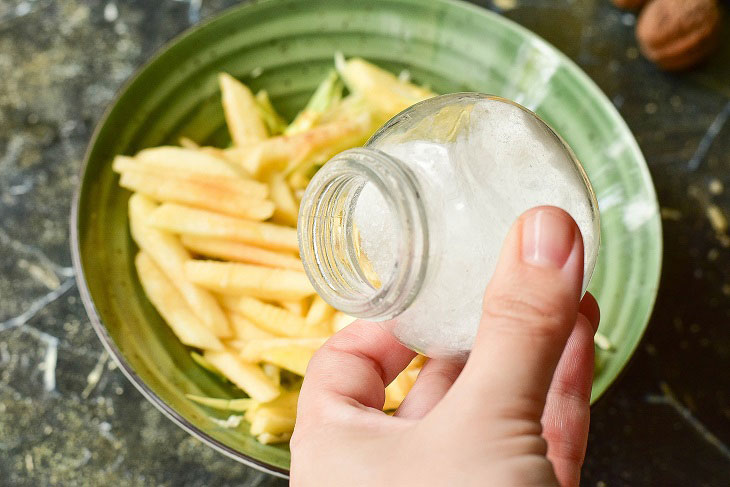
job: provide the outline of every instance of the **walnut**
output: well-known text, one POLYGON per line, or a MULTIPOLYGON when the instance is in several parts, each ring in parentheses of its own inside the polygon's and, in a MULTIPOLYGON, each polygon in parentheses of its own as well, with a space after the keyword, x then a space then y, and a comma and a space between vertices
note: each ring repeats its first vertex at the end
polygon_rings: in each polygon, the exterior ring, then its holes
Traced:
POLYGON ((624 9, 633 10, 637 10, 641 8, 646 2, 646 0, 612 0, 615 6, 624 9))
POLYGON ((642 11, 638 20, 636 34, 642 54, 665 70, 679 70, 691 67, 705 59, 718 44, 721 14, 717 0, 652 0, 642 11))

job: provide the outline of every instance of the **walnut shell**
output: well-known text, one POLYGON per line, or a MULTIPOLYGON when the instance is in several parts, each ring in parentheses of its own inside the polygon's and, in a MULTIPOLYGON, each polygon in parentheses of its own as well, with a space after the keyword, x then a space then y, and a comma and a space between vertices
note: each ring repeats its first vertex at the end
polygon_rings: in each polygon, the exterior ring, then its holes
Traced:
POLYGON ((646 0, 612 0, 614 5, 619 8, 623 9, 632 10, 637 10, 643 6, 646 2, 646 0))
POLYGON ((636 34, 642 54, 665 70, 679 70, 688 68, 705 59, 718 44, 721 14, 717 0, 652 0, 640 14, 637 25, 636 34))

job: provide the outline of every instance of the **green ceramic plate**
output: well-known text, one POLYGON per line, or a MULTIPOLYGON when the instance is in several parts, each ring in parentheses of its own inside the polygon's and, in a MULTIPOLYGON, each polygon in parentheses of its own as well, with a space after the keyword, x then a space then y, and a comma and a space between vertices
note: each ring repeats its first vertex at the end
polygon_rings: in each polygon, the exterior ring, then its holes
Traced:
POLYGON ((243 430, 225 429, 209 419, 211 412, 188 401, 183 394, 194 393, 225 397, 235 393, 192 362, 187 349, 178 342, 144 296, 132 267, 135 250, 128 231, 126 205, 129 193, 119 188, 110 164, 115 154, 132 154, 145 147, 173 143, 182 135, 208 145, 228 144, 216 79, 218 71, 228 71, 255 89, 267 88, 276 107, 289 118, 298 111, 330 67, 335 50, 363 57, 395 72, 407 68, 417 82, 428 84, 438 92, 480 91, 513 99, 535 111, 568 141, 584 165, 598 196, 602 225, 602 248, 590 288, 602 306, 601 330, 616 346, 615 352, 599 354, 600 368, 593 389, 593 400, 602 394, 627 363, 647 323, 657 290, 661 258, 661 229, 655 193, 643 158, 631 133, 609 101, 578 67, 534 34, 495 14, 466 4, 443 0, 424 2, 417 0, 269 0, 235 8, 182 36, 142 69, 124 90, 97 129, 89 149, 72 219, 74 262, 84 303, 98 334, 123 371, 151 402, 193 435, 235 459, 279 475, 287 475, 290 455, 287 446, 261 446, 243 430))

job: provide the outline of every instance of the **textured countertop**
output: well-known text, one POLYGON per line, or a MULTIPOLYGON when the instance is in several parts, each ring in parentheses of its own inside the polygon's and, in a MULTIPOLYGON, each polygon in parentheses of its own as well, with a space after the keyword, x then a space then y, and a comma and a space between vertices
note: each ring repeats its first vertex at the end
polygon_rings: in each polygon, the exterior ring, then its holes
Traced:
MULTIPOLYGON (((116 369, 93 332, 80 301, 70 264, 68 215, 82 157, 93 129, 122 83, 166 41, 186 28, 236 2, 221 0, 156 1, 130 0, 0 0, 0 345, 0 485, 137 485, 194 486, 286 484, 224 457, 186 434, 150 405, 116 369)), ((583 484, 589 486, 730 486, 730 255, 728 237, 717 232, 723 216, 730 217, 730 73, 730 25, 726 25, 724 45, 714 60, 697 71, 679 75, 661 74, 638 54, 633 36, 634 15, 618 11, 605 0, 483 0, 483 4, 537 32, 577 62, 609 96, 633 130, 648 161, 663 210, 665 257, 657 308, 636 357, 616 384, 594 407, 583 484)))

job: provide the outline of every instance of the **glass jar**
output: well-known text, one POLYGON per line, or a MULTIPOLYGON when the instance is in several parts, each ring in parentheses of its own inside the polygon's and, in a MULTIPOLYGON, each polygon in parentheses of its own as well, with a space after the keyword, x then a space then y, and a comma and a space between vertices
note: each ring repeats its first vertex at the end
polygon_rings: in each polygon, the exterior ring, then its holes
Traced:
POLYGON ((317 292, 334 307, 350 315, 372 321, 389 322, 391 331, 405 346, 432 357, 455 357, 467 355, 473 343, 481 315, 483 294, 496 265, 501 246, 509 228, 523 212, 540 204, 564 208, 576 221, 582 233, 585 247, 584 291, 587 286, 598 254, 600 228, 597 202, 586 173, 566 143, 532 112, 512 101, 476 93, 460 93, 431 98, 404 111, 382 127, 363 148, 347 150, 334 157, 312 179, 301 202, 298 229, 301 255, 305 270, 317 292))

